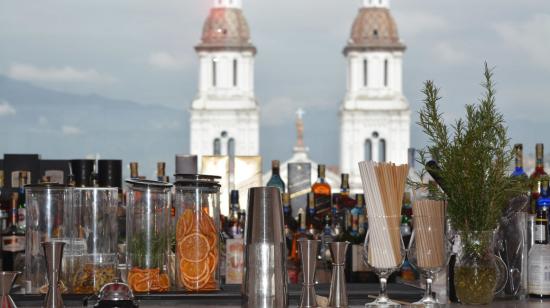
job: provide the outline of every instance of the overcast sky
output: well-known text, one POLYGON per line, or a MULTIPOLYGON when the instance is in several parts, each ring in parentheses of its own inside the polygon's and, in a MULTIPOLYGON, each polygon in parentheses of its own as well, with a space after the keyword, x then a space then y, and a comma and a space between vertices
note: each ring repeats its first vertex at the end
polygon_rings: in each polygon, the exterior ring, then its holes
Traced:
MULTIPOLYGON (((193 48, 200 40, 202 26, 212 2, 208 0, 47 0, 1 0, 0 5, 0 74, 48 88, 83 94, 94 93, 112 98, 125 99, 148 104, 161 104, 186 110, 195 96, 198 76, 197 59, 193 48)), ((442 89, 443 108, 449 119, 462 114, 464 104, 475 102, 481 91, 482 68, 484 60, 495 67, 495 79, 497 83, 497 105, 504 113, 514 142, 524 142, 527 152, 533 152, 535 142, 549 142, 548 126, 550 114, 550 1, 536 0, 470 0, 452 1, 430 0, 393 0, 390 5, 398 25, 400 37, 407 47, 404 59, 404 92, 412 106, 414 122, 421 98, 420 90, 425 79, 434 79, 442 89)), ((289 155, 294 138, 292 130, 295 110, 299 107, 306 109, 306 140, 316 160, 338 165, 338 108, 345 91, 345 61, 341 52, 349 35, 351 26, 362 0, 243 0, 245 15, 251 29, 252 40, 258 49, 256 61, 256 94, 263 114, 269 113, 271 117, 262 119, 262 135, 284 132, 274 141, 262 140, 262 154, 269 160, 278 156, 289 155), (329 138, 318 132, 321 128, 329 138)), ((417 147, 425 145, 417 128, 413 127, 412 144, 417 147)), ((0 102, 0 120, 11 113, 9 102, 0 102)), ((93 139, 86 142, 102 142, 93 139)))

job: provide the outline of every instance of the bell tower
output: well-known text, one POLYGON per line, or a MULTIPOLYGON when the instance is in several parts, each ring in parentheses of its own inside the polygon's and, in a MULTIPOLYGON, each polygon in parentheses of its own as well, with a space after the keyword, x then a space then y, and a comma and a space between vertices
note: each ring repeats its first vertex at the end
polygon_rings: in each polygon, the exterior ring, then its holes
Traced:
POLYGON ((343 51, 347 64, 347 87, 345 96, 340 108, 340 166, 342 173, 350 173, 350 185, 352 189, 359 190, 361 185, 358 162, 365 160, 370 160, 382 162, 389 161, 400 164, 407 163, 407 152, 410 145, 410 106, 402 91, 402 62, 405 45, 400 41, 396 24, 389 9, 389 0, 365 0, 352 26, 350 38, 343 51))
POLYGON ((197 96, 192 103, 190 125, 190 148, 191 154, 200 155, 259 155, 259 107, 254 96, 254 60, 256 52, 255 46, 251 43, 249 27, 242 11, 242 0, 214 0, 214 4, 204 24, 201 42, 195 47, 199 60, 199 83, 197 96))

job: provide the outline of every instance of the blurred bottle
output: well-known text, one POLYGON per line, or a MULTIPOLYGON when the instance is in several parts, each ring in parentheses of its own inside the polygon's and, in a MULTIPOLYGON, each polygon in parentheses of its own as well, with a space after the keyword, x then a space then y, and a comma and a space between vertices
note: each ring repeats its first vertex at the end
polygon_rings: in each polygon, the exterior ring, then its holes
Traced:
POLYGON ((225 256, 226 256, 225 269, 226 273, 225 278, 226 284, 240 284, 242 283, 244 268, 244 227, 240 218, 240 210, 238 190, 232 190, 230 198, 230 212, 228 220, 228 232, 227 230, 228 237, 225 244, 226 251, 225 256))
POLYGON ((273 160, 272 163, 272 174, 267 184, 268 187, 278 187, 281 193, 285 193, 285 184, 280 175, 280 161, 278 160, 273 160))
POLYGON ((317 219, 321 223, 325 215, 331 211, 331 197, 332 197, 330 185, 326 181, 325 177, 326 171, 326 166, 319 163, 318 168, 318 177, 316 182, 312 185, 311 189, 311 193, 314 195, 317 219))
POLYGON ((19 176, 18 195, 18 207, 17 211, 18 219, 17 224, 19 229, 25 234, 26 228, 26 211, 25 190, 24 186, 27 184, 28 178, 28 173, 25 171, 21 171, 19 176))
POLYGON ((531 213, 535 214, 536 210, 536 202, 540 195, 541 187, 541 178, 547 175, 544 169, 544 147, 542 143, 538 143, 536 146, 536 166, 533 172, 530 177, 531 181, 531 213))
POLYGON ((2 267, 4 271, 19 271, 23 270, 24 264, 25 242, 25 232, 18 227, 18 207, 19 197, 17 192, 12 192, 11 197, 10 220, 9 225, 2 233, 2 267))
POLYGON ((515 167, 513 173, 510 175, 513 177, 518 177, 527 178, 527 174, 525 172, 523 168, 523 145, 521 144, 515 144, 514 146, 515 162, 515 167))

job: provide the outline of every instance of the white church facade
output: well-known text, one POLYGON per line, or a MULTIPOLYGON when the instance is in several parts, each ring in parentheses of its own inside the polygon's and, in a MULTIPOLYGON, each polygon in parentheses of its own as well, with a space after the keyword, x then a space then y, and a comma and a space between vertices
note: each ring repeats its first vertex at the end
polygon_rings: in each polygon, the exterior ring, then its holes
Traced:
MULTIPOLYGON (((347 86, 340 107, 340 172, 350 174, 350 184, 353 191, 361 191, 361 182, 357 163, 362 160, 389 161, 397 163, 407 163, 410 144, 411 107, 402 92, 402 62, 405 46, 399 39, 397 27, 389 8, 389 0, 364 0, 352 27, 351 34, 343 51, 347 64, 347 86)), ((257 48, 251 43, 250 31, 242 10, 242 0, 214 0, 214 4, 204 24, 201 42, 195 48, 200 61, 198 94, 192 104, 191 110, 190 151, 196 155, 259 155, 260 145, 259 131, 260 127, 259 107, 254 94, 254 60, 257 48)), ((305 151, 296 151, 290 161, 309 160, 305 151)), ((339 177, 331 174, 335 181, 339 177)), ((339 187, 340 182, 331 184, 339 187)))

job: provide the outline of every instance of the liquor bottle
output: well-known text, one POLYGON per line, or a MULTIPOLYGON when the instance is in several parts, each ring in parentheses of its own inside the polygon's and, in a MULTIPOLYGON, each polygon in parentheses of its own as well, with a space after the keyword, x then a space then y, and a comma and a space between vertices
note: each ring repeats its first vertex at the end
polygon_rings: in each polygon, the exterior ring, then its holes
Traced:
POLYGON ((306 215, 304 209, 300 208, 298 211, 298 231, 294 234, 291 247, 290 255, 288 261, 295 270, 295 276, 291 277, 289 275, 289 280, 293 283, 298 283, 300 279, 300 261, 301 263, 299 248, 298 240, 302 238, 308 239, 306 228, 306 215))
POLYGON ((347 209, 351 210, 354 207, 356 202, 352 199, 350 195, 349 180, 349 174, 343 173, 341 176, 340 198, 339 202, 340 202, 339 208, 347 209))
POLYGON ((322 229, 319 222, 318 222, 316 214, 316 208, 315 199, 313 193, 308 193, 307 196, 308 203, 306 215, 306 225, 308 229, 308 233, 311 237, 315 238, 319 231, 322 229))
POLYGON ((2 233, 2 253, 3 271, 13 271, 22 270, 24 265, 25 238, 25 234, 22 230, 18 228, 18 192, 13 192, 11 196, 10 224, 2 233))
POLYGON ((330 283, 331 279, 332 261, 332 257, 330 252, 329 243, 333 241, 332 234, 332 224, 331 219, 329 214, 326 214, 323 222, 324 226, 322 232, 319 237, 320 237, 320 241, 319 254, 317 263, 316 276, 317 283, 330 283))
POLYGON ((515 167, 513 173, 510 175, 513 177, 518 177, 527 178, 527 174, 525 172, 523 168, 523 145, 521 144, 515 144, 514 146, 515 162, 515 167))
POLYGON ((272 163, 272 175, 267 184, 268 187, 275 187, 279 188, 280 192, 283 193, 285 192, 285 184, 280 175, 280 164, 279 160, 273 160, 272 163))
POLYGON ((541 194, 537 202, 536 211, 536 215, 534 229, 534 240, 535 244, 548 244, 548 212, 550 205, 549 182, 549 176, 544 176, 541 180, 541 194))
POLYGON ((292 215, 292 209, 290 201, 291 201, 289 193, 283 193, 282 196, 283 210, 283 214, 284 224, 288 226, 289 230, 293 233, 297 231, 298 227, 298 223, 294 217, 292 215))
POLYGON ((363 242, 366 235, 366 231, 368 230, 368 223, 366 217, 366 212, 364 195, 362 194, 357 194, 355 195, 356 205, 357 211, 359 212, 358 223, 359 233, 363 242))
POLYGON ((139 178, 138 162, 130 162, 130 178, 133 179, 139 179, 140 177, 139 178))
POLYGON ((332 218, 331 220, 333 228, 336 224, 340 223, 342 225, 344 221, 342 215, 343 213, 339 207, 340 194, 335 192, 332 196, 331 214, 332 218))
POLYGON ((331 189, 330 185, 326 182, 325 177, 326 169, 325 165, 319 164, 318 167, 318 177, 317 181, 313 184, 310 191, 314 194, 316 210, 316 214, 318 218, 318 221, 322 221, 325 215, 331 211, 331 189))
POLYGON ((26 207, 25 194, 25 190, 24 186, 26 185, 27 181, 27 175, 28 175, 26 171, 21 171, 20 174, 19 181, 18 194, 18 198, 19 202, 17 212, 18 216, 18 220, 17 224, 19 229, 24 233, 26 230, 26 207))
POLYGON ((537 203, 537 211, 535 223, 534 237, 535 243, 529 252, 528 261, 528 292, 531 297, 538 298, 550 298, 550 285, 548 282, 550 279, 550 245, 548 245, 548 209, 550 205, 550 197, 548 193, 548 178, 546 177, 541 180, 542 190, 542 194, 537 203))
POLYGON ((243 237, 244 227, 241 223, 241 220, 239 216, 240 211, 239 200, 239 195, 237 190, 231 190, 230 207, 231 205, 229 220, 228 238, 226 241, 226 262, 225 266, 226 274, 225 280, 227 284, 240 284, 242 283, 244 268, 244 242, 243 237))
POLYGON ((540 195, 541 185, 541 178, 547 174, 544 169, 544 163, 543 159, 544 153, 544 148, 542 143, 538 143, 536 146, 536 166, 533 172, 530 177, 531 181, 531 213, 535 213, 536 207, 536 201, 540 195))

